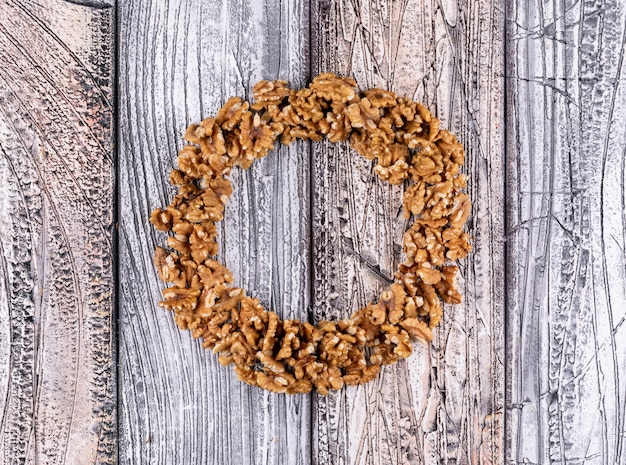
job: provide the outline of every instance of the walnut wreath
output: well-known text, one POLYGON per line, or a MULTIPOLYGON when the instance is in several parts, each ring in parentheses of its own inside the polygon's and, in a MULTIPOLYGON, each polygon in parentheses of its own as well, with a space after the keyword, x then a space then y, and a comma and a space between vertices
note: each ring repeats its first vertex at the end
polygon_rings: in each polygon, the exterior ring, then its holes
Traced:
POLYGON ((378 375, 381 365, 394 363, 412 353, 411 337, 432 341, 432 329, 442 318, 442 303, 460 303, 462 297, 454 285, 457 268, 452 262, 467 255, 471 249, 468 233, 462 230, 472 208, 468 194, 461 192, 466 186, 466 177, 458 171, 464 160, 464 149, 453 134, 439 127, 439 121, 423 105, 378 88, 359 93, 354 79, 327 73, 317 76, 307 89, 288 89, 286 81, 262 81, 254 86, 254 104, 235 97, 228 100, 215 116, 190 126, 185 133, 187 144, 178 155, 178 168, 171 172, 170 181, 179 191, 167 208, 153 211, 150 220, 158 230, 173 232, 167 239, 168 250, 158 246, 154 259, 161 281, 174 284, 163 292, 164 299, 159 305, 173 311, 178 326, 203 339, 203 346, 212 349, 223 365, 232 364, 241 381, 275 392, 308 393, 314 388, 320 393, 370 381, 378 375), (218 251, 216 223, 222 220, 226 203, 233 190, 227 177, 234 165, 247 170, 255 160, 268 154, 278 137, 286 145, 297 139, 320 141, 325 135, 331 143, 349 139, 351 146, 366 159, 376 160, 375 173, 393 185, 410 181, 403 198, 404 215, 414 221, 404 234, 403 249, 406 258, 395 274, 395 282, 374 302, 341 321, 322 321, 317 326, 296 320, 281 320, 275 312, 268 311, 241 288, 233 286, 233 274, 216 259, 218 251))

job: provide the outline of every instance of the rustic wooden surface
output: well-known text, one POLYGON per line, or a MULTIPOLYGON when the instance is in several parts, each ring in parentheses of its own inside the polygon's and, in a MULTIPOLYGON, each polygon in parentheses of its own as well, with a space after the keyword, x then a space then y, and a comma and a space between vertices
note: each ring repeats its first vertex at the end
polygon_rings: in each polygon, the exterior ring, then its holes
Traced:
POLYGON ((114 10, 104 2, 91 2, 89 7, 48 0, 42 4, 24 1, 0 1, 0 464, 46 463, 50 464, 115 463, 117 437, 115 400, 116 396, 115 343, 113 324, 114 267, 113 210, 114 191, 113 112, 114 10))
MULTIPOLYGON (((0 463, 247 464, 626 464, 626 345, 623 332, 626 315, 626 173, 625 1, 407 0, 397 2, 304 0, 124 2, 0 0, 0 449, 0 463), (381 86, 426 103, 465 144, 474 210, 469 224, 476 250, 460 267, 464 304, 450 307, 431 347, 416 342, 410 359, 387 368, 375 382, 324 396, 278 396, 247 387, 187 333, 180 332, 167 312, 155 306, 162 289, 150 260, 155 246, 165 241, 146 221, 152 208, 167 204, 173 192, 166 182, 187 124, 213 114, 231 94, 247 97, 256 80, 282 78, 299 87, 324 70, 353 75, 362 87, 381 86), (117 238, 111 226, 119 220, 117 238)), ((235 189, 221 233, 221 252, 239 284, 285 317, 313 320, 344 317, 374 298, 387 283, 399 260, 404 221, 399 210, 402 189, 383 184, 372 175, 372 166, 344 145, 297 143, 257 162, 251 171, 233 173, 235 189)))
POLYGON ((509 463, 626 464, 626 329, 624 323, 626 312, 626 226, 625 193, 626 80, 625 65, 626 4, 622 1, 591 2, 518 0, 509 4, 507 11, 507 242, 508 246, 507 277, 507 442, 509 463))

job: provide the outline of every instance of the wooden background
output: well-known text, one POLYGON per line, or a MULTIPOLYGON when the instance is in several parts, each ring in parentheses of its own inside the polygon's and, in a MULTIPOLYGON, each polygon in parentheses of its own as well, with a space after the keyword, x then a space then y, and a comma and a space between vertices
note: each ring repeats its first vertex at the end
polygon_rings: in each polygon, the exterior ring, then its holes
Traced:
MULTIPOLYGON (((0 0, 0 464, 553 464, 626 465, 626 189, 625 0, 459 0, 343 1, 125 0, 0 0), (156 306, 161 287, 151 261, 154 247, 165 239, 147 223, 150 210, 167 204, 173 192, 166 181, 187 124, 213 114, 230 95, 248 96, 256 80, 281 78, 300 88, 323 70, 354 76, 362 88, 379 86, 426 103, 465 144, 474 210, 469 225, 476 249, 461 265, 462 305, 450 306, 431 346, 416 343, 410 359, 384 369, 377 381, 328 395, 277 396, 242 384, 189 334, 178 331, 170 315, 156 306)), ((284 317, 314 320, 345 317, 375 297, 398 265, 405 222, 399 210, 402 188, 382 184, 373 175, 371 165, 343 145, 297 143, 257 162, 250 171, 233 173, 234 191, 220 236, 222 255, 238 283, 284 317)))

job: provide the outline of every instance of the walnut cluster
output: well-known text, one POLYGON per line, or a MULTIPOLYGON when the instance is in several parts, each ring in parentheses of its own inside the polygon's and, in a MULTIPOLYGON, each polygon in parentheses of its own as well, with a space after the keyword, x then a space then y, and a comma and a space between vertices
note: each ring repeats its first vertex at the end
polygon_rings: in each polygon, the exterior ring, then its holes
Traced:
POLYGON ((442 302, 459 303, 462 298, 455 286, 456 267, 450 263, 467 255, 471 249, 469 235, 461 230, 471 211, 469 196, 461 191, 466 187, 466 177, 458 172, 464 161, 464 149, 453 134, 439 127, 439 122, 423 105, 378 88, 359 93, 355 80, 329 73, 318 75, 307 89, 289 89, 286 81, 260 81, 254 88, 254 104, 231 97, 215 116, 189 127, 184 136, 189 143, 179 152, 178 168, 171 172, 170 181, 179 188, 169 207, 156 209, 149 218, 157 229, 171 232, 167 240, 168 249, 157 247, 154 259, 160 280, 174 284, 164 291, 160 305, 172 311, 178 326, 203 339, 203 346, 214 351, 223 365, 233 364, 238 377, 246 383, 276 392, 306 393, 314 389, 323 394, 346 385, 365 383, 378 375, 381 366, 409 356, 412 350, 411 337, 432 341, 432 329, 442 318, 442 302), (299 138, 319 141, 325 136, 332 142, 349 140, 352 147, 365 158, 376 161, 375 172, 382 179, 394 185, 409 181, 403 200, 404 215, 415 220, 403 237, 405 259, 395 274, 395 282, 377 301, 355 312, 350 318, 335 322, 323 321, 316 326, 295 320, 283 320, 233 284, 233 274, 216 259, 218 251, 216 223, 223 219, 225 205, 233 189, 227 177, 235 165, 247 170, 255 160, 268 154, 278 137, 286 145, 299 138))

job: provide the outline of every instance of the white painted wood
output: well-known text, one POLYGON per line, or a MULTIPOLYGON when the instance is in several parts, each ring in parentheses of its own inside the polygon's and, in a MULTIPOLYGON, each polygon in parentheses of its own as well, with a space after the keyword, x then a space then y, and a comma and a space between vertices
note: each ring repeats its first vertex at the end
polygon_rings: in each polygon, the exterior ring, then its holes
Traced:
MULTIPOLYGON (((120 464, 307 464, 311 461, 310 396, 278 396, 240 383, 230 368, 224 367, 188 333, 177 330, 171 315, 157 306, 161 287, 151 261, 155 246, 165 242, 165 234, 155 232, 147 220, 152 209, 168 204, 173 192, 167 180, 183 141, 182 136, 187 125, 214 114, 230 96, 249 96, 252 85, 262 78, 286 79, 295 86, 305 86, 309 75, 308 8, 301 2, 172 1, 155 3, 137 0, 120 3, 119 107, 120 111, 120 367, 121 377, 120 464)), ((307 144, 298 144, 265 157, 248 172, 235 171, 232 177, 235 191, 227 207, 225 226, 221 232, 221 253, 239 285, 283 316, 306 319, 310 302, 309 263, 309 150, 307 144)))
MULTIPOLYGON (((465 145, 467 153, 466 171, 470 176, 469 191, 475 204, 468 228, 475 238, 473 254, 461 263, 460 282, 465 303, 447 307, 442 327, 436 330, 433 346, 416 343, 410 359, 386 368, 373 383, 344 389, 327 397, 313 397, 314 464, 378 464, 395 463, 430 464, 502 464, 503 456, 504 361, 503 357, 504 263, 504 127, 503 123, 504 1, 441 2, 412 0, 401 2, 330 2, 319 0, 313 10, 313 73, 333 71, 354 76, 362 88, 382 87, 425 103, 465 145)), ((400 211, 402 188, 385 185, 373 175, 371 163, 362 159, 345 146, 322 144, 313 147, 314 313, 316 320, 343 318, 377 297, 399 263, 405 222, 400 211)))
MULTIPOLYGON (((408 0, 398 2, 294 1, 121 2, 117 11, 105 1, 0 1, 0 463, 114 463, 119 434, 119 463, 484 464, 626 464, 626 338, 626 206, 626 95, 623 58, 626 33, 626 1, 408 0), (417 343, 410 359, 386 369, 374 383, 332 394, 289 397, 270 394, 242 385, 188 334, 178 331, 169 314, 155 305, 161 288, 151 262, 153 248, 165 239, 148 224, 149 211, 170 201, 167 179, 187 124, 213 114, 230 95, 248 96, 252 84, 262 78, 286 78, 295 86, 305 86, 314 74, 331 70, 354 76, 362 87, 380 86, 425 102, 466 145, 470 190, 475 206, 470 225, 477 249, 460 267, 464 304, 449 308, 431 348, 417 343), (113 326, 114 272, 112 107, 118 97, 119 269, 119 430, 115 413, 116 359, 113 326), (119 85, 113 89, 114 53, 117 48, 119 85), (117 20, 119 41, 116 48, 113 26, 117 20)), ((241 285, 283 316, 313 320, 344 317, 375 297, 398 263, 404 221, 399 214, 401 189, 378 182, 368 164, 344 145, 321 144, 283 148, 234 178, 235 190, 222 233, 222 254, 241 285)))
POLYGON ((113 312, 114 286, 113 197, 114 193, 113 150, 113 112, 114 10, 109 3, 94 1, 85 6, 53 0, 37 2, 1 0, 0 5, 0 464, 97 464, 116 462, 116 412, 115 339, 113 312))
POLYGON ((619 0, 602 2, 578 1, 533 1, 511 1, 507 10, 507 132, 507 240, 508 248, 507 279, 507 463, 537 463, 607 465, 626 463, 625 437, 626 399, 626 256, 624 252, 626 237, 625 185, 626 89, 624 54, 626 27, 626 2, 619 0))

